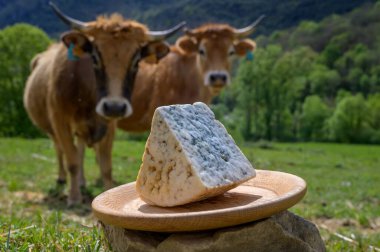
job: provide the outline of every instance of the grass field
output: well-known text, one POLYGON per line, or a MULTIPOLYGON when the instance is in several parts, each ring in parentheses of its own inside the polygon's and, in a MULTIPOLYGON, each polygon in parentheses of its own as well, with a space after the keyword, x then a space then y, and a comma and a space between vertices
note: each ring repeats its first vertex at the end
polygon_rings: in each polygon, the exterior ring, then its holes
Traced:
MULTIPOLYGON (((380 247, 380 146, 302 143, 298 144, 246 144, 240 145, 247 157, 260 169, 284 171, 300 176, 308 182, 308 192, 305 198, 290 210, 317 224, 329 251, 374 251, 380 247)), ((92 215, 89 203, 73 209, 67 209, 64 198, 52 197, 49 192, 54 188, 57 172, 54 150, 49 140, 0 139, 0 251, 108 251, 109 249, 92 215)), ((114 178, 121 184, 135 180, 145 143, 119 140, 115 144, 114 153, 114 178)), ((88 150, 86 154, 85 169, 89 192, 93 195, 99 194, 102 189, 97 182, 99 171, 95 163, 93 151, 88 150)))

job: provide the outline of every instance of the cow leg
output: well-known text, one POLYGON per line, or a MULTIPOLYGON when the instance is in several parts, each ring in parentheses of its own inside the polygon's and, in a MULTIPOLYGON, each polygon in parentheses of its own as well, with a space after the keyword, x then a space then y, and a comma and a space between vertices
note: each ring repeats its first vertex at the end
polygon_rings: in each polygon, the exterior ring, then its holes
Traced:
POLYGON ((63 153, 59 145, 58 144, 56 139, 53 139, 54 145, 56 151, 56 155, 58 163, 58 175, 57 184, 62 185, 66 184, 66 180, 67 174, 65 168, 64 169, 63 153))
POLYGON ((112 172, 112 150, 114 137, 116 128, 116 124, 115 122, 111 122, 108 126, 106 135, 103 138, 100 142, 95 145, 96 159, 99 165, 103 182, 103 185, 105 189, 109 189, 113 187, 112 172))
POLYGON ((64 187, 66 183, 66 178, 67 176, 66 171, 64 165, 63 157, 63 153, 61 148, 57 140, 54 136, 50 136, 53 141, 57 159, 58 163, 58 176, 56 190, 55 194, 56 192, 59 196, 60 195, 63 193, 64 187))
POLYGON ((84 172, 84 164, 85 148, 85 144, 82 140, 78 139, 77 146, 78 150, 79 162, 79 184, 82 189, 85 189, 86 185, 86 182, 84 172))
POLYGON ((58 121, 54 121, 58 127, 54 128, 60 130, 55 130, 57 139, 62 149, 64 156, 65 164, 70 175, 70 187, 68 201, 69 206, 82 202, 82 197, 79 184, 80 166, 80 160, 78 148, 74 145, 74 139, 69 127, 62 127, 66 124, 60 125, 58 121))

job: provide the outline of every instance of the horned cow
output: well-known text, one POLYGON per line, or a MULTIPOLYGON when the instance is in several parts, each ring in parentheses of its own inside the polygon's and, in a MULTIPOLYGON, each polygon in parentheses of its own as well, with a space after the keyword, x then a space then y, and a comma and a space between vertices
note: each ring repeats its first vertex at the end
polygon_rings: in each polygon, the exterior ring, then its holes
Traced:
POLYGON ((155 32, 149 31, 147 27, 137 22, 124 19, 121 15, 115 14, 109 17, 100 17, 95 21, 85 23, 66 16, 55 5, 51 4, 53 10, 72 30, 62 35, 62 42, 51 46, 44 52, 36 56, 32 62, 32 71, 27 81, 24 96, 24 105, 33 123, 46 132, 53 141, 56 150, 59 167, 58 183, 64 183, 66 179, 66 169, 70 176, 70 188, 68 200, 69 205, 80 202, 81 198, 80 186, 85 186, 85 180, 83 174, 83 154, 85 145, 95 147, 97 158, 101 171, 104 184, 106 188, 112 187, 111 158, 112 143, 117 119, 129 117, 134 109, 130 101, 139 62, 143 59, 148 62, 163 58, 169 51, 169 47, 163 40, 178 31, 184 24, 179 25, 169 30, 155 32))
POLYGON ((262 16, 248 27, 240 29, 236 29, 228 25, 222 24, 207 24, 195 29, 186 31, 186 35, 179 38, 171 49, 170 54, 156 65, 141 64, 136 79, 136 88, 132 96, 132 104, 134 108, 134 113, 131 117, 118 121, 118 127, 124 130, 139 132, 149 130, 153 114, 156 108, 163 105, 192 103, 197 101, 201 101, 209 104, 214 96, 218 95, 224 87, 230 84, 231 79, 230 75, 232 62, 237 56, 242 57, 253 51, 256 47, 256 43, 252 40, 247 38, 255 29, 258 23, 262 20, 264 16, 262 16))

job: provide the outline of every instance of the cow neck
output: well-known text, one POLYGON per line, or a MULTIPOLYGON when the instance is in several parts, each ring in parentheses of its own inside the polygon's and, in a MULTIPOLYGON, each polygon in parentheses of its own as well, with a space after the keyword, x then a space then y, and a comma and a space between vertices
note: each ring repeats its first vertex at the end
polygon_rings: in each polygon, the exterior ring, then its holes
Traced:
POLYGON ((179 62, 176 63, 178 68, 175 72, 177 73, 177 77, 180 81, 173 83, 178 91, 178 94, 182 94, 180 96, 186 99, 182 102, 190 103, 194 102, 199 98, 201 91, 202 86, 198 86, 202 80, 200 71, 197 66, 197 55, 188 55, 190 56, 179 55, 179 62), (181 74, 185 72, 187 74, 181 74))

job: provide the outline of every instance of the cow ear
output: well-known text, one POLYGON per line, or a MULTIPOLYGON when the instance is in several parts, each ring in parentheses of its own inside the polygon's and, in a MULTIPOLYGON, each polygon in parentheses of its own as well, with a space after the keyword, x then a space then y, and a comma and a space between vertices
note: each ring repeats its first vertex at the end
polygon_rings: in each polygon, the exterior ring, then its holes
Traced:
POLYGON ((143 58, 145 62, 152 64, 154 64, 167 55, 170 51, 170 47, 168 43, 164 41, 155 41, 157 42, 152 42, 147 45, 142 49, 141 58, 143 58))
POLYGON ((246 39, 238 42, 234 45, 235 51, 237 55, 242 57, 247 55, 247 53, 254 51, 256 47, 256 43, 252 40, 250 39, 246 39))
POLYGON ((83 53, 88 52, 90 52, 91 48, 91 43, 87 37, 83 33, 76 31, 65 32, 61 37, 62 41, 65 45, 72 53, 75 57, 79 57, 83 55, 83 53))
POLYGON ((179 38, 176 43, 176 46, 182 50, 188 53, 194 53, 198 51, 197 43, 196 43, 195 39, 190 37, 185 36, 180 38, 179 38))

